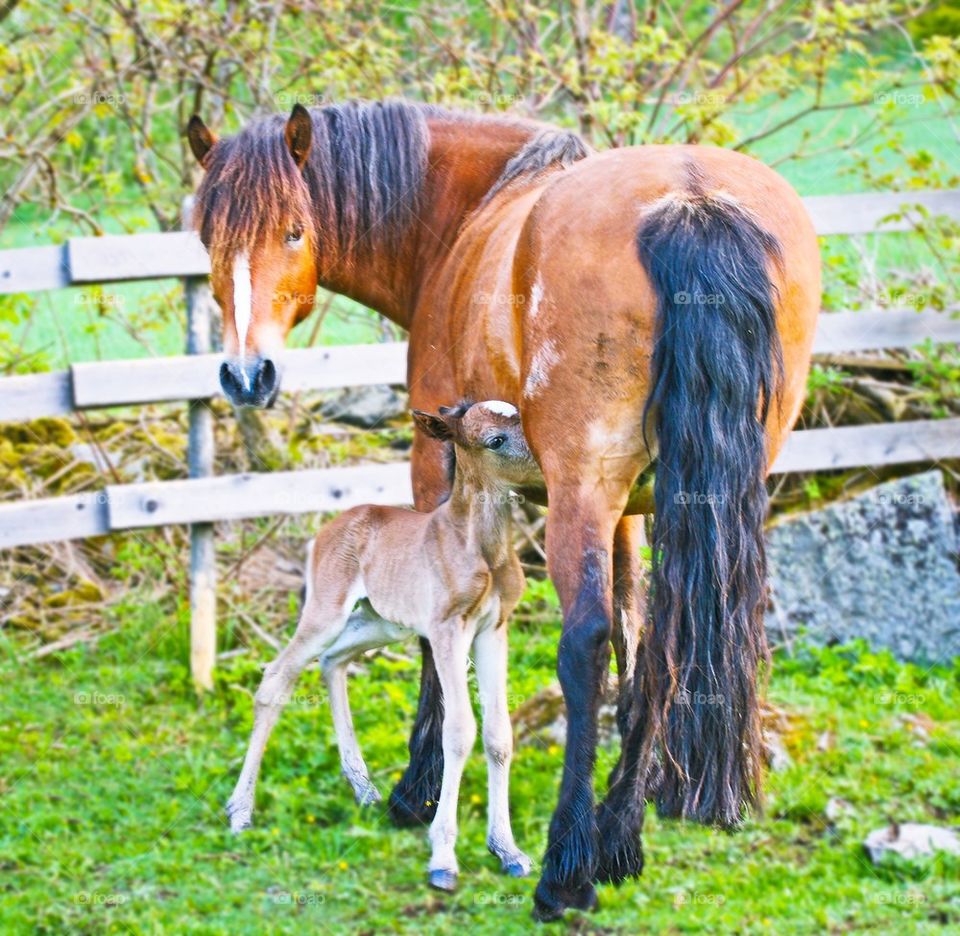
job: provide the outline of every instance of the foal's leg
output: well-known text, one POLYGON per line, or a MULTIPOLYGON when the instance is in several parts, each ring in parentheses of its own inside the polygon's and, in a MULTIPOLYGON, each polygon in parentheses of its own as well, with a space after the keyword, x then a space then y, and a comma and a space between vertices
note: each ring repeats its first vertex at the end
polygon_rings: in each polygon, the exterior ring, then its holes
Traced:
POLYGON ((461 618, 441 622, 431 634, 435 662, 444 700, 444 712, 442 729, 443 771, 440 795, 435 816, 429 831, 432 853, 429 865, 429 884, 435 888, 451 892, 455 889, 458 871, 455 847, 458 829, 457 814, 459 791, 464 766, 475 741, 476 727, 470 700, 467 677, 468 652, 473 636, 472 628, 467 628, 461 618))
POLYGON ((512 877, 525 877, 530 871, 530 858, 517 848, 512 832, 509 805, 509 773, 513 747, 513 735, 509 715, 507 696, 507 625, 505 621, 496 626, 491 626, 478 633, 474 641, 474 655, 481 703, 483 743, 488 767, 488 848, 501 862, 503 870, 512 877))
POLYGON ((639 709, 643 702, 636 688, 640 634, 645 617, 646 577, 639 550, 646 542, 643 515, 623 517, 617 527, 614 540, 613 571, 614 575, 613 594, 614 625, 612 636, 617 662, 619 684, 618 689, 617 723, 621 740, 620 757, 609 778, 607 797, 597 808, 600 854, 597 880, 619 883, 629 876, 639 876, 643 866, 641 835, 644 813, 643 777, 638 746, 639 735, 633 727, 647 715, 639 709))
POLYGON ((226 807, 232 832, 240 832, 252 824, 255 787, 266 744, 298 677, 311 660, 318 656, 347 618, 343 603, 309 597, 294 636, 276 659, 265 668, 263 678, 255 696, 253 729, 239 779, 226 807))
POLYGON ((373 804, 381 800, 379 792, 370 779, 354 729, 349 703, 346 668, 348 663, 366 650, 378 648, 401 638, 408 632, 384 620, 370 610, 362 607, 352 614, 332 645, 328 647, 321 658, 321 664, 327 688, 340 756, 342 773, 352 786, 356 801, 361 805, 373 804))

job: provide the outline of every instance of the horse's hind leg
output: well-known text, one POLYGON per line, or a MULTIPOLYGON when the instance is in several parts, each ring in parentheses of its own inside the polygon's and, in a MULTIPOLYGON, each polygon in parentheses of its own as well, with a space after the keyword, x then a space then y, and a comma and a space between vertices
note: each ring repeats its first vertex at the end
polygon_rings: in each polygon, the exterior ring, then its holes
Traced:
POLYGON ((474 652, 482 714, 482 738, 488 766, 488 830, 487 845, 492 854, 500 859, 503 870, 512 877, 526 877, 530 872, 530 858, 516 847, 511 825, 509 803, 509 774, 513 748, 513 738, 507 699, 507 623, 503 621, 478 633, 474 642, 474 652))
POLYGON ((618 524, 614 539, 613 571, 614 625, 612 635, 619 673, 617 719, 621 742, 620 757, 609 778, 607 796, 597 809, 600 852, 597 880, 618 883, 631 876, 639 876, 643 866, 641 836, 644 814, 643 772, 640 760, 639 739, 642 733, 636 730, 637 722, 645 718, 636 683, 641 631, 645 616, 647 580, 638 549, 646 543, 643 516, 624 516, 618 524))
POLYGON ((327 688, 340 756, 342 773, 353 789, 356 801, 362 806, 380 802, 381 795, 370 778, 354 729, 348 695, 346 665, 366 650, 381 647, 404 636, 404 630, 384 620, 361 605, 361 608, 353 613, 333 644, 328 647, 321 658, 321 664, 327 688))
POLYGON ((297 679, 309 662, 320 654, 347 617, 343 602, 309 596, 294 636, 273 662, 267 665, 254 701, 254 724, 240 776, 226 807, 232 831, 239 832, 251 825, 256 782, 267 742, 297 679))

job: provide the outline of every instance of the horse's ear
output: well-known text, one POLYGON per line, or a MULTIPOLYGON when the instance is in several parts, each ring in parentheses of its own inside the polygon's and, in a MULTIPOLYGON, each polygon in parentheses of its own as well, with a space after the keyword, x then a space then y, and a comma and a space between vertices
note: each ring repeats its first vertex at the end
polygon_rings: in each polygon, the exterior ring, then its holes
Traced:
POLYGON ((311 144, 312 136, 312 121, 308 110, 297 102, 294 106, 285 128, 285 139, 290 152, 298 167, 302 168, 306 161, 311 144))
POLYGON ((431 414, 413 408, 411 412, 417 426, 429 437, 442 441, 449 441, 454 437, 450 426, 442 417, 431 414))
POLYGON ((198 115, 192 115, 187 127, 187 136, 192 152, 201 166, 205 166, 206 157, 216 142, 216 138, 198 115))

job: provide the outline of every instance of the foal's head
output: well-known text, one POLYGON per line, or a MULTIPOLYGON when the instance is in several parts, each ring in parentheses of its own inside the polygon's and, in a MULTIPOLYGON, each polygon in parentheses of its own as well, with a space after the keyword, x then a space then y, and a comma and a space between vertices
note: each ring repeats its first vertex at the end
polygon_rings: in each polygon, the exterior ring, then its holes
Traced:
POLYGON ((194 221, 211 258, 211 286, 223 313, 223 342, 226 358, 220 370, 220 383, 226 395, 235 405, 270 406, 278 392, 280 375, 273 356, 283 347, 287 333, 313 306, 318 278, 310 191, 303 172, 311 147, 312 123, 308 111, 298 104, 288 119, 276 115, 251 124, 236 136, 217 140, 198 117, 191 118, 187 134, 192 151, 206 171, 196 197, 194 221))
POLYGON ((473 404, 465 403, 455 407, 440 407, 438 416, 417 410, 413 411, 414 420, 420 429, 433 438, 454 444, 457 471, 483 490, 493 491, 532 484, 537 477, 538 468, 524 437, 519 413, 515 407, 502 401, 486 401, 473 404))

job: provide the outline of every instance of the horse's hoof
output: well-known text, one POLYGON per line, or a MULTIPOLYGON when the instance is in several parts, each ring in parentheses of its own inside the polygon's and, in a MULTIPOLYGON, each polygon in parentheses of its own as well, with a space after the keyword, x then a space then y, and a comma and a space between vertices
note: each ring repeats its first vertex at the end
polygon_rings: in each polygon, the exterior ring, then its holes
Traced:
POLYGON ((587 883, 577 890, 570 890, 548 886, 542 879, 535 890, 533 917, 540 922, 552 922, 562 918, 566 909, 573 909, 585 912, 591 912, 599 909, 599 903, 593 883, 587 883))
POLYGON ((529 861, 524 862, 518 861, 514 861, 504 866, 504 870, 507 875, 514 878, 523 878, 528 876, 530 872, 530 866, 529 861))
POLYGON ((231 832, 235 834, 239 834, 245 830, 252 827, 252 809, 230 803, 224 808, 229 821, 231 832))
POLYGON ((451 893, 455 891, 458 877, 456 873, 445 869, 434 869, 429 872, 429 884, 432 888, 446 892, 451 893))

